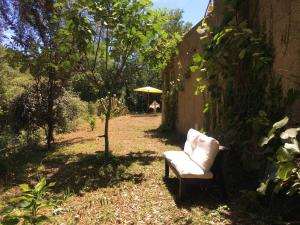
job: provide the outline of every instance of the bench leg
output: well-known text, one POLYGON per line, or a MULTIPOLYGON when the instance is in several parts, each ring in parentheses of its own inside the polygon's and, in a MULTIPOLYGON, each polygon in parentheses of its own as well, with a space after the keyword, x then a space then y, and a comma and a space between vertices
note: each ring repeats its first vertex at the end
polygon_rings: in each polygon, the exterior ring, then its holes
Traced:
POLYGON ((178 197, 180 201, 182 201, 185 193, 185 185, 182 178, 179 178, 179 188, 178 197))
POLYGON ((168 179, 169 177, 169 166, 167 161, 165 158, 165 179, 168 179))

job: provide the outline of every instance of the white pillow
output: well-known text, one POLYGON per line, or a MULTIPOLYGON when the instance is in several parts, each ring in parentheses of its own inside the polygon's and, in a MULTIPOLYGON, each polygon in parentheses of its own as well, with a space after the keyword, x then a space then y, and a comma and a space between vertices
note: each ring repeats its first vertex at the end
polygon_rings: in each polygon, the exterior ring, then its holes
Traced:
POLYGON ((214 162, 216 156, 219 151, 219 143, 216 139, 212 138, 200 133, 200 134, 197 139, 197 146, 192 152, 191 156, 190 156, 192 160, 196 163, 205 171, 209 171, 214 162))
POLYGON ((184 148, 184 152, 185 152, 191 157, 193 151, 197 146, 197 141, 200 134, 201 136, 201 133, 196 130, 192 129, 189 129, 187 136, 187 140, 186 140, 184 148))

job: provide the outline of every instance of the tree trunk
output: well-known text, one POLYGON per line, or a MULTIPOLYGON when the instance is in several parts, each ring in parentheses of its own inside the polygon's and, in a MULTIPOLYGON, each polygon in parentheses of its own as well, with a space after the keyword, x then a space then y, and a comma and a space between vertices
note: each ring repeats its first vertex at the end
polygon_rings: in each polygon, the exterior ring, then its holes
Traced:
POLYGON ((107 158, 109 153, 109 137, 108 133, 109 127, 109 122, 111 114, 112 99, 111 96, 109 96, 108 101, 108 107, 105 117, 105 129, 104 133, 105 143, 105 158, 107 158))
POLYGON ((54 139, 53 135, 54 129, 53 111, 54 101, 54 79, 51 77, 49 77, 48 85, 48 99, 47 116, 47 149, 50 150, 51 150, 51 144, 54 139))

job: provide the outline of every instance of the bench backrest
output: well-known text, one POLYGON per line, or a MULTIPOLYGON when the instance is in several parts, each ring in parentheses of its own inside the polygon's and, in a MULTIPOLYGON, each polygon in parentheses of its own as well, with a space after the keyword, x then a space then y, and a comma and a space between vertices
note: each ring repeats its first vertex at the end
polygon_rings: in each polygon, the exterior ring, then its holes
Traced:
POLYGON ((188 132, 187 139, 184 148, 184 150, 194 162, 198 164, 203 170, 208 171, 209 171, 214 162, 216 156, 219 151, 219 142, 215 139, 211 137, 209 137, 191 128, 188 132))

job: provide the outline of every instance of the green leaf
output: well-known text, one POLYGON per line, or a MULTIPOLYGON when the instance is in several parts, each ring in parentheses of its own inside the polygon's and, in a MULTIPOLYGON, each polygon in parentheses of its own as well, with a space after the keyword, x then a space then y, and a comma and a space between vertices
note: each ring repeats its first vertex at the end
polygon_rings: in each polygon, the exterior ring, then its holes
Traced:
POLYGON ((14 207, 10 206, 9 206, 5 208, 0 212, 0 215, 8 214, 12 212, 14 209, 14 207))
POLYGON ((10 218, 6 220, 5 220, 1 223, 4 225, 17 225, 19 223, 19 219, 15 217, 14 218, 10 218))
POLYGON ((33 221, 36 223, 40 223, 48 221, 51 221, 50 218, 44 215, 38 217, 33 221))
POLYGON ((191 72, 195 72, 198 68, 199 70, 199 66, 190 66, 190 68, 191 72))
POLYGON ((292 172, 292 171, 295 167, 294 163, 290 162, 288 162, 280 164, 279 168, 278 169, 277 174, 276 174, 278 178, 284 181, 288 180, 292 172))
POLYGON ((284 146, 284 148, 292 151, 298 153, 300 152, 298 143, 285 143, 284 146))
POLYGON ((31 191, 31 189, 28 184, 22 184, 18 186, 24 191, 22 192, 27 192, 31 191))
POLYGON ((56 2, 54 5, 55 8, 64 7, 65 5, 65 3, 63 2, 56 2))
POLYGON ((291 196, 295 194, 295 193, 300 191, 300 183, 298 182, 295 183, 291 186, 289 191, 287 193, 288 196, 291 196))
POLYGON ((269 141, 275 137, 275 134, 271 134, 270 136, 266 137, 263 138, 260 145, 262 147, 265 145, 269 143, 269 141))
POLYGON ((18 206, 21 208, 28 208, 34 203, 31 201, 22 201, 18 206))
POLYGON ((25 201, 33 197, 19 196, 21 197, 14 197, 9 200, 12 202, 16 202, 25 201))
POLYGON ((50 183, 46 186, 51 187, 55 186, 56 182, 52 182, 50 183))
POLYGON ((40 192, 46 185, 46 179, 44 178, 42 178, 40 182, 35 186, 35 190, 38 192, 40 192))
POLYGON ((251 29, 247 28, 243 28, 243 31, 249 33, 249 34, 253 34, 253 31, 251 29))
POLYGON ((193 58, 193 62, 198 63, 200 63, 202 60, 202 58, 199 53, 198 53, 194 55, 193 58))
POLYGON ((265 195, 268 185, 270 181, 271 180, 266 180, 268 181, 262 182, 261 183, 259 188, 257 188, 257 191, 264 195, 265 195))
POLYGON ((273 128, 277 130, 278 129, 282 128, 283 127, 288 123, 289 119, 288 117, 284 117, 283 119, 273 124, 273 128))
POLYGON ((288 150, 282 147, 281 147, 277 150, 276 155, 276 157, 279 162, 288 162, 294 159, 293 158, 293 157, 288 150))
POLYGON ((298 134, 298 130, 296 130, 300 128, 291 128, 289 129, 288 129, 281 133, 280 137, 282 138, 280 139, 285 139, 283 140, 290 138, 296 138, 297 134, 298 134))

